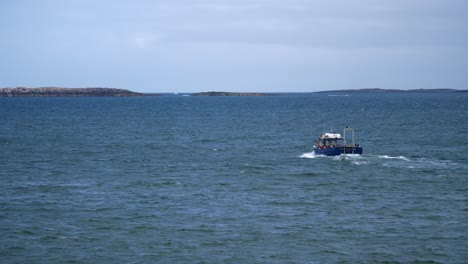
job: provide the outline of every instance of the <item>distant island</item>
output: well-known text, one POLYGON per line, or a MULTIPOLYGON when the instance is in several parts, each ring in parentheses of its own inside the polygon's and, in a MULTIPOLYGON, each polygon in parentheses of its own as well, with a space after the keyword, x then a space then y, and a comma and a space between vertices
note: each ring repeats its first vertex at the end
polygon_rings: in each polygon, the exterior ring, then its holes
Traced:
POLYGON ((332 90, 315 92, 318 93, 449 93, 468 92, 468 90, 461 90, 444 88, 436 89, 411 89, 407 90, 397 89, 393 89, 371 88, 361 88, 363 89, 332 90))
POLYGON ((72 88, 50 87, 31 88, 23 87, 19 87, 15 88, 0 88, 0 97, 113 97, 136 96, 144 96, 145 94, 133 92, 125 89, 109 88, 72 88))
POLYGON ((193 93, 192 96, 271 96, 275 94, 263 93, 254 93, 236 92, 220 92, 213 91, 209 92, 205 92, 197 93, 193 93))
MULTIPOLYGON (((160 96, 165 94, 147 93, 139 93, 124 89, 95 87, 89 88, 74 88, 52 87, 42 87, 36 88, 18 87, 14 88, 9 87, 5 88, 0 88, 0 97, 118 97, 141 96, 160 96)), ((448 88, 434 89, 412 89, 408 90, 396 89, 368 88, 364 88, 360 89, 353 89, 333 90, 313 92, 310 93, 343 94, 368 93, 466 93, 468 90, 446 89, 448 88)), ((246 92, 232 92, 210 91, 208 92, 203 92, 188 94, 184 96, 207 96, 222 97, 224 96, 239 97, 277 96, 282 94, 272 93, 246 92)))

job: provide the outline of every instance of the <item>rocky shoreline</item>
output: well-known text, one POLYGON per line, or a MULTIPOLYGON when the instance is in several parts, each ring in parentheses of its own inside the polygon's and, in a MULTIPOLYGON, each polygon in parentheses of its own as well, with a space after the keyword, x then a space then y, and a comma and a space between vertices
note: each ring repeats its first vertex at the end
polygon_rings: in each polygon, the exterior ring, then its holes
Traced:
POLYGON ((111 88, 70 88, 52 87, 48 87, 30 88, 24 87, 8 88, 10 87, 0 89, 0 97, 100 97, 98 96, 105 97, 105 96, 112 97, 137 96, 145 96, 141 93, 138 93, 123 89, 111 88))

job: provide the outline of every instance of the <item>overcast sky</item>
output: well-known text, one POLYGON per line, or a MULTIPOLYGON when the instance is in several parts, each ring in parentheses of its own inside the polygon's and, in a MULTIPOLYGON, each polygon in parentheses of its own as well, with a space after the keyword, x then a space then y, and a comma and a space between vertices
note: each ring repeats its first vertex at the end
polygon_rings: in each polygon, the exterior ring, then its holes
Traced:
POLYGON ((407 89, 420 88, 445 88, 468 89, 468 1, 464 0, 165 0, 62 0, 0 0, 0 87, 15 86, 112 87, 144 92, 252 91, 279 92, 301 92, 336 89, 349 89, 374 87, 407 89))

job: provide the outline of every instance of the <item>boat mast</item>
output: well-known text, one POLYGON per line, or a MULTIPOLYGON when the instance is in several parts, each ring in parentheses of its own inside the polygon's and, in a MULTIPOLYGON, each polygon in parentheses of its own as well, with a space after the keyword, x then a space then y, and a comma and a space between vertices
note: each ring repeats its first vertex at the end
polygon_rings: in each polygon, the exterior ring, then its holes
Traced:
POLYGON ((343 146, 344 144, 343 149, 343 153, 346 154, 346 143, 347 145, 346 136, 346 129, 347 127, 343 129, 343 146))
POLYGON ((352 149, 352 153, 355 154, 355 151, 356 147, 355 149, 354 136, 354 129, 347 126, 348 127, 344 128, 343 135, 344 133, 344 153, 346 153, 346 147, 347 143, 346 136, 346 131, 349 130, 352 132, 352 146, 351 144, 352 149))

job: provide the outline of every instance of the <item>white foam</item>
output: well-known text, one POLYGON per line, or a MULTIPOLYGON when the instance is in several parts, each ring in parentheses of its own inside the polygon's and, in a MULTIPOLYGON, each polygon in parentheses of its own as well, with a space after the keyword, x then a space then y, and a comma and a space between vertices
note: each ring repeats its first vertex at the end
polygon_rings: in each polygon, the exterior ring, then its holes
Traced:
POLYGON ((340 155, 346 157, 355 158, 362 157, 362 155, 358 154, 342 154, 340 155))
POLYGON ((359 166, 360 165, 364 165, 369 163, 365 161, 352 161, 354 165, 358 165, 359 166))
POLYGON ((378 155, 377 157, 385 159, 397 159, 406 161, 410 161, 411 160, 403 156, 397 156, 393 157, 395 156, 382 155, 378 155))
POLYGON ((302 158, 307 158, 311 159, 322 156, 323 155, 316 155, 314 151, 313 152, 305 153, 304 153, 299 157, 302 158))
POLYGON ((341 155, 333 156, 332 156, 334 160, 347 160, 352 159, 361 158, 361 155, 357 154, 339 154, 341 155))
MULTIPOLYGON (((332 156, 328 156, 329 157, 336 160, 346 159, 353 158, 357 158, 362 156, 358 154, 340 154, 342 155, 332 156)), ((299 157, 302 158, 309 158, 311 159, 319 157, 328 157, 325 155, 316 154, 313 150, 313 152, 305 153, 304 153, 299 157)))

